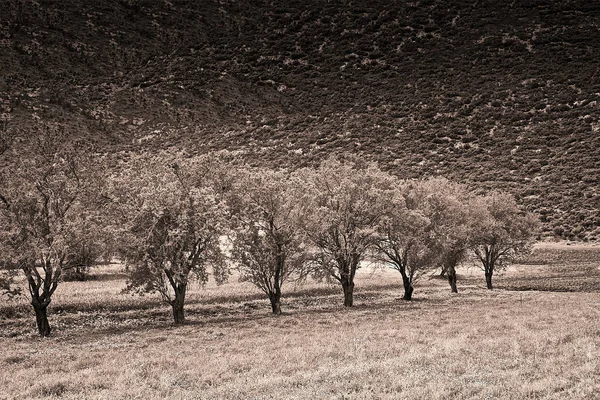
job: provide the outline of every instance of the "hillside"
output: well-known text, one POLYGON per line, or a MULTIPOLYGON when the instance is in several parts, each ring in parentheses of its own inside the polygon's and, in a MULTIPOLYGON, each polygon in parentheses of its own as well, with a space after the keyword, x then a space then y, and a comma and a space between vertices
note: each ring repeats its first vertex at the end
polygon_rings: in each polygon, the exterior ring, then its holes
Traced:
POLYGON ((225 148, 252 162, 280 166, 300 166, 316 162, 328 154, 347 152, 362 154, 403 177, 443 175, 483 189, 500 188, 511 191, 529 209, 539 213, 548 233, 572 239, 600 240, 600 40, 600 3, 583 0, 529 0, 509 2, 454 0, 388 1, 316 0, 163 0, 4 0, 0 14, 0 119, 11 129, 33 130, 40 122, 58 125, 65 131, 94 143, 98 151, 114 154, 115 159, 126 157, 126 153, 173 147, 193 154, 225 148))

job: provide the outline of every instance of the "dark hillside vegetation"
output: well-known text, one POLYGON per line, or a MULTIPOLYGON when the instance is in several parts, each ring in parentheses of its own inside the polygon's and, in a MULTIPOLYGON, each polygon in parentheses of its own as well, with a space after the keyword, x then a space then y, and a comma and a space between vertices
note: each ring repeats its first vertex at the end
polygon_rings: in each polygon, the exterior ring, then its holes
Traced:
POLYGON ((225 148, 254 163, 275 166, 301 166, 315 163, 329 153, 358 153, 405 177, 442 175, 482 189, 499 188, 515 193, 520 203, 541 216, 547 234, 582 240, 600 240, 600 40, 600 3, 583 0, 532 0, 508 2, 453 0, 392 1, 250 0, 163 1, 109 0, 5 0, 0 13, 0 117, 9 128, 26 131, 43 121, 96 144, 98 150, 123 159, 129 151, 140 152, 170 147, 196 154, 225 148))

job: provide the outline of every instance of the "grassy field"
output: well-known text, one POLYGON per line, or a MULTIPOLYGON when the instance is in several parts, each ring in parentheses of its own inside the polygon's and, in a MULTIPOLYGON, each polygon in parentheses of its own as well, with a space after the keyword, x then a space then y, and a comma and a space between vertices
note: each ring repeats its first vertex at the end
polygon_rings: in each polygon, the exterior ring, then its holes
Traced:
POLYGON ((459 294, 452 295, 445 280, 429 275, 419 281, 413 302, 401 301, 400 276, 393 271, 363 272, 358 276, 354 309, 344 309, 340 287, 311 283, 296 288, 288 284, 281 317, 270 316, 268 302, 251 286, 233 281, 225 285, 193 289, 187 307, 188 324, 177 328, 171 324, 170 309, 160 304, 154 296, 141 297, 121 294, 125 281, 119 265, 96 268, 93 280, 82 283, 62 283, 50 309, 50 321, 54 329, 51 338, 41 339, 35 336, 35 322, 25 298, 0 305, 0 399, 60 398, 65 399, 328 399, 459 399, 463 398, 546 399, 600 399, 600 247, 538 245, 533 255, 496 278, 497 290, 487 291, 481 270, 465 267, 459 271, 459 294))

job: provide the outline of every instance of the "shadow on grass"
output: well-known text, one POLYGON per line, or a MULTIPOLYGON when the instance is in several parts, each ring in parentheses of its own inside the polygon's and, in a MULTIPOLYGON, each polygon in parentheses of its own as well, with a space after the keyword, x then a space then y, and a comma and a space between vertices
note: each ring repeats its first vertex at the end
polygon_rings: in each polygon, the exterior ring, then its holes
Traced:
MULTIPOLYGON (((417 297, 410 301, 405 301, 399 296, 390 297, 390 289, 397 293, 397 285, 386 284, 382 285, 368 285, 355 292, 355 307, 348 308, 343 306, 342 290, 338 286, 311 288, 304 288, 287 294, 282 300, 283 314, 279 316, 271 314, 268 300, 264 294, 258 293, 248 296, 223 296, 187 302, 185 308, 187 320, 183 326, 195 326, 212 328, 251 323, 260 324, 266 321, 284 321, 284 323, 298 324, 297 318, 305 319, 315 315, 327 314, 336 317, 340 315, 389 312, 404 309, 418 309, 425 306, 438 304, 441 300, 417 297)), ((88 307, 85 311, 74 306, 51 309, 49 314, 50 322, 54 329, 53 336, 60 339, 69 340, 76 337, 79 342, 89 335, 94 337, 179 328, 173 323, 170 306, 155 299, 151 302, 139 303, 128 307, 112 306, 88 307)), ((35 321, 32 309, 19 318, 10 320, 9 329, 0 333, 1 337, 34 337, 35 321)))
MULTIPOLYGON (((80 302, 56 305, 51 303, 48 314, 77 313, 92 313, 96 312, 109 313, 114 313, 130 311, 144 311, 166 306, 156 295, 139 296, 123 293, 120 302, 95 303, 91 304, 80 302), (138 300, 144 297, 144 301, 138 300)), ((201 305, 218 305, 240 303, 248 303, 260 301, 267 301, 266 295, 258 290, 256 293, 250 294, 208 296, 197 299, 190 299, 186 301, 186 306, 201 305)), ((283 294, 283 299, 310 299, 338 295, 342 297, 341 286, 331 286, 312 288, 300 288, 283 294)), ((355 296, 376 295, 382 291, 398 287, 392 284, 382 284, 380 285, 370 285, 356 289, 355 296)), ((9 318, 20 316, 25 312, 29 313, 31 307, 21 304, 0 307, 0 315, 9 318)))
MULTIPOLYGON (((186 304, 186 323, 179 325, 174 323, 169 309, 155 310, 149 315, 139 318, 139 323, 132 325, 118 325, 118 319, 128 319, 121 316, 116 318, 117 325, 109 328, 96 327, 92 324, 86 327, 86 340, 89 335, 94 337, 110 335, 117 335, 130 333, 168 331, 190 327, 196 327, 209 330, 219 328, 243 327, 248 324, 272 327, 302 324, 301 320, 320 315, 327 315, 336 318, 354 318, 388 313, 420 310, 424 307, 438 307, 447 303, 449 299, 418 297, 408 302, 400 297, 382 298, 375 302, 371 301, 362 293, 355 296, 356 304, 352 307, 343 307, 343 296, 332 298, 329 291, 320 288, 304 291, 310 294, 317 293, 325 293, 326 297, 322 297, 316 302, 317 306, 303 306, 292 300, 302 298, 298 295, 283 300, 283 311, 281 315, 274 315, 270 311, 267 299, 261 298, 265 303, 261 306, 249 306, 248 302, 236 303, 237 307, 233 308, 212 304, 208 307, 191 307, 186 304)), ((69 332, 66 325, 64 331, 69 332)))
MULTIPOLYGON (((271 314, 268 300, 262 292, 248 295, 227 295, 206 297, 186 302, 185 309, 187 320, 183 326, 195 326, 205 328, 211 328, 262 324, 268 321, 280 321, 285 324, 298 324, 299 320, 318 315, 330 315, 334 318, 346 318, 353 314, 366 316, 386 313, 407 312, 451 306, 461 296, 430 296, 426 293, 415 292, 415 296, 410 302, 402 299, 402 287, 396 283, 370 284, 356 288, 354 307, 348 308, 342 306, 343 298, 341 287, 337 286, 299 288, 284 295, 282 300, 283 314, 279 316, 271 314)), ((70 305, 51 309, 49 315, 51 324, 56 327, 57 337, 67 340, 77 337, 79 342, 89 335, 95 337, 139 332, 160 331, 180 328, 173 323, 170 307, 156 298, 145 301, 126 304, 70 305)), ((34 321, 32 310, 28 310, 27 319, 31 319, 31 324, 23 325, 23 318, 11 321, 12 329, 11 337, 31 335, 34 321)), ((498 289, 515 290, 506 285, 498 289)))
MULTIPOLYGON (((112 326, 108 328, 96 327, 92 325, 83 326, 79 324, 79 329, 63 325, 60 332, 65 335, 55 336, 59 339, 69 340, 75 336, 80 341, 93 341, 99 337, 137 333, 163 332, 194 327, 208 330, 218 328, 242 327, 247 324, 268 326, 272 326, 270 322, 296 325, 300 323, 296 317, 308 318, 318 315, 347 315, 351 313, 363 313, 369 310, 377 310, 381 312, 386 308, 383 304, 376 305, 358 305, 351 308, 345 308, 341 306, 329 306, 316 309, 286 310, 280 315, 275 315, 268 311, 268 307, 247 312, 241 309, 236 311, 220 312, 216 309, 194 310, 186 310, 186 320, 184 324, 175 324, 172 320, 171 314, 167 311, 158 313, 155 318, 149 318, 139 324, 131 325, 112 326)), ((388 307, 397 305, 395 302, 389 304, 388 307)))

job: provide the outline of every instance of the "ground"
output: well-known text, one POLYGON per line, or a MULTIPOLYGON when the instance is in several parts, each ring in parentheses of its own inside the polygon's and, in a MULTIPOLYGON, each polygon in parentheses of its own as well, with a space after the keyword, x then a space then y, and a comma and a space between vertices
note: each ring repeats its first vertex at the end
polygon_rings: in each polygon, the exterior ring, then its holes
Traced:
POLYGON ((125 283, 121 265, 98 267, 90 281, 61 283, 49 313, 53 330, 51 338, 41 339, 35 336, 34 318, 24 298, 0 305, 0 389, 0 399, 60 398, 65 399, 319 399, 323 398, 352 399, 496 399, 600 399, 600 247, 555 245, 538 245, 534 254, 495 278, 496 290, 486 290, 482 271, 470 266, 459 269, 459 294, 451 294, 447 282, 433 274, 422 277, 416 286, 414 302, 401 301, 400 276, 392 270, 371 272, 367 267, 357 277, 355 307, 345 310, 340 287, 316 283, 284 287, 283 316, 270 316, 268 300, 248 284, 237 283, 234 276, 228 284, 194 289, 187 300, 187 325, 176 327, 170 321, 169 309, 152 296, 140 297, 121 293, 125 283))

